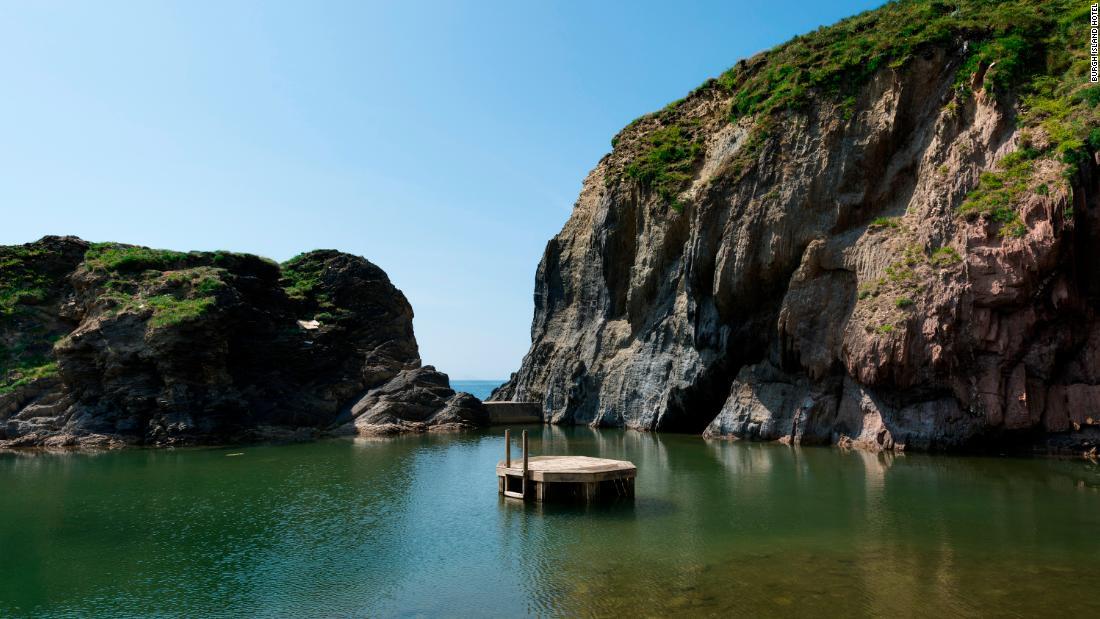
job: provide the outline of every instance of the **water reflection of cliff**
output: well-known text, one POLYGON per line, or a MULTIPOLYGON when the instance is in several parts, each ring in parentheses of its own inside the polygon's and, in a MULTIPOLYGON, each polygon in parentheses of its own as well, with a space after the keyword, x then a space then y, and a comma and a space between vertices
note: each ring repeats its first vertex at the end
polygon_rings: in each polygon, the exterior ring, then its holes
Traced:
POLYGON ((884 455, 621 431, 530 427, 534 454, 571 453, 633 460, 639 469, 636 500, 587 506, 525 505, 499 500, 492 467, 503 455, 502 431, 220 450, 134 451, 94 456, 0 457, 0 555, 0 615, 31 615, 35 604, 58 615, 123 614, 137 607, 168 615, 564 615, 929 615, 1044 614, 1051 610, 1097 616, 1100 580, 1094 566, 1100 526, 1100 468, 1078 461, 884 455))
POLYGON ((1011 460, 902 455, 718 441, 705 443, 693 437, 550 428, 542 443, 556 453, 585 453, 633 460, 639 467, 638 498, 634 510, 509 510, 513 517, 530 520, 538 512, 539 533, 526 548, 527 589, 542 611, 572 615, 607 614, 768 614, 810 616, 913 614, 975 616, 1010 607, 1034 615, 1055 607, 1095 612, 1095 596, 1079 596, 1080 586, 1100 586, 1100 575, 1080 568, 1099 547, 1091 527, 1073 521, 1098 501, 1097 471, 1078 462, 1011 460))

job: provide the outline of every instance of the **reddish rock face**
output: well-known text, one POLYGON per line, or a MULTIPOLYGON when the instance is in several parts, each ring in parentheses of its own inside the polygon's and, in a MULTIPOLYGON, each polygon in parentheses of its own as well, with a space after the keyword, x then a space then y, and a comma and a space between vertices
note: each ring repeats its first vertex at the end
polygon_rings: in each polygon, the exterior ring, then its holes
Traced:
POLYGON ((4 264, 15 270, 0 283, 43 288, 0 315, 0 340, 6 348, 0 375, 10 387, 0 390, 0 447, 140 444, 159 445, 240 440, 306 438, 326 433, 409 431, 476 426, 485 422, 485 412, 477 398, 450 390, 447 376, 421 364, 412 327, 412 308, 382 270, 363 258, 323 249, 305 254, 282 266, 253 256, 223 252, 167 252, 114 244, 105 250, 74 238, 48 237, 34 244, 0 248, 4 264))
POLYGON ((1018 100, 978 92, 960 105, 951 104, 962 50, 939 50, 908 64, 904 70, 883 70, 863 89, 850 112, 822 97, 801 112, 784 112, 754 145, 755 120, 728 121, 729 94, 706 86, 670 111, 642 119, 619 134, 614 150, 589 174, 569 222, 548 245, 537 272, 532 346, 515 376, 493 399, 538 400, 552 422, 696 432, 711 436, 853 445, 873 448, 1089 450, 1100 436, 1100 327, 1095 311, 1100 293, 1100 212, 1097 208, 1097 163, 1089 161, 1067 182, 1058 161, 1038 159, 1034 177, 1045 189, 1024 195, 1017 206, 1021 228, 1011 234, 988 215, 961 216, 959 209, 981 174, 1021 147, 1018 100), (682 212, 622 174, 656 130, 670 125, 693 127, 703 146, 691 180, 676 199, 682 212))

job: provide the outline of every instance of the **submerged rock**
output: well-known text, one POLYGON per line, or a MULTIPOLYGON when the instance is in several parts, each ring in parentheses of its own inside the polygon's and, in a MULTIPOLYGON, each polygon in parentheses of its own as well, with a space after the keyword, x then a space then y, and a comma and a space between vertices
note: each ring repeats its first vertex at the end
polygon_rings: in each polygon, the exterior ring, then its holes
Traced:
POLYGON ((224 252, 175 252, 115 244, 93 244, 71 237, 47 237, 35 243, 0 248, 0 344, 0 446, 103 446, 269 439, 295 440, 346 430, 347 424, 370 431, 376 422, 399 431, 421 431, 435 426, 470 427, 485 422, 478 400, 451 391, 446 375, 420 363, 409 303, 381 269, 363 258, 327 250, 308 252, 282 265, 254 256, 224 252), (366 401, 389 402, 386 418, 366 401))
POLYGON ((1098 208, 1097 89, 1078 77, 1087 66, 1075 49, 1086 27, 1064 14, 1066 3, 957 3, 895 2, 747 60, 675 104, 634 122, 613 139, 614 150, 588 175, 568 223, 548 244, 537 271, 531 347, 515 376, 490 399, 540 402, 551 422, 704 433, 708 436, 852 445, 881 449, 1025 448, 1085 451, 1100 440, 1100 268, 1100 212, 1098 208), (1002 60, 985 43, 998 34, 966 25, 1004 18, 1010 25, 1028 15, 1016 31, 1037 54, 1002 60), (855 57, 830 58, 840 48, 859 51, 855 57))

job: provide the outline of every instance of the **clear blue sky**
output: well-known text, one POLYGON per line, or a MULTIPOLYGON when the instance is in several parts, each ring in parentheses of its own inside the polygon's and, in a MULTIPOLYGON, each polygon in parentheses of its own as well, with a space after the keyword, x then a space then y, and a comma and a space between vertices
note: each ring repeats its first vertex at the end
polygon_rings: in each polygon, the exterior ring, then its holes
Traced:
POLYGON ((0 0, 0 209, 0 245, 27 242, 52 233, 178 249, 226 249, 259 253, 281 261, 310 248, 334 248, 366 256, 385 269, 415 307, 415 329, 424 360, 456 378, 503 378, 517 367, 528 346, 534 272, 545 243, 566 221, 584 176, 609 149, 609 139, 633 118, 662 107, 746 56, 880 2, 802 2, 479 1, 461 2, 77 2, 0 0))

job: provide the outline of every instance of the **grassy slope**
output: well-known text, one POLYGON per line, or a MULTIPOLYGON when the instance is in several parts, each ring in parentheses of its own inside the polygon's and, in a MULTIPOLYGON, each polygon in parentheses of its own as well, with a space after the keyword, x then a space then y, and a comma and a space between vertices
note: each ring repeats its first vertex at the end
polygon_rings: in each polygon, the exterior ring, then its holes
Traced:
MULTIPOLYGON (((178 325, 201 318, 216 305, 219 292, 226 288, 231 266, 242 262, 263 260, 278 269, 273 262, 247 255, 227 252, 181 252, 99 242, 89 248, 80 267, 90 273, 99 281, 94 302, 112 313, 131 312, 145 316, 149 332, 178 325)), ((36 265, 36 260, 45 260, 44 248, 32 244, 17 246, 0 246, 0 396, 36 379, 57 374, 57 365, 51 351, 53 344, 65 334, 46 326, 42 315, 49 312, 57 290, 66 288, 67 283, 48 276, 36 265)), ((291 262, 286 268, 286 276, 281 282, 287 295, 293 299, 303 295, 302 285, 291 262)))
MULTIPOLYGON (((1026 232, 1015 208, 1026 192, 1044 193, 1050 187, 1033 181, 1036 160, 1053 159, 1062 166, 1066 178, 1072 177, 1079 163, 1100 147, 1100 86, 1088 84, 1089 60, 1087 53, 1089 4, 1064 0, 1013 0, 998 2, 979 0, 901 0, 822 28, 740 63, 699 89, 715 89, 729 100, 727 114, 729 123, 749 116, 756 122, 742 156, 750 160, 779 114, 804 109, 814 98, 837 102, 843 116, 850 116, 858 93, 878 70, 903 67, 922 51, 938 45, 968 51, 956 77, 953 109, 973 95, 971 84, 981 74, 980 87, 1000 98, 1018 97, 1021 109, 1018 122, 1025 131, 1023 148, 982 176, 980 184, 960 208, 960 215, 973 216, 985 213, 1003 225, 1001 234, 1018 236, 1026 232)), ((611 142, 616 147, 625 133, 644 120, 656 118, 658 128, 650 130, 622 172, 676 210, 683 209, 676 196, 688 182, 701 155, 702 136, 697 125, 677 119, 676 111, 682 100, 631 124, 611 142)))

